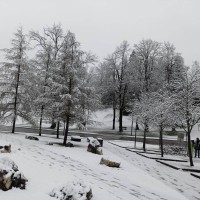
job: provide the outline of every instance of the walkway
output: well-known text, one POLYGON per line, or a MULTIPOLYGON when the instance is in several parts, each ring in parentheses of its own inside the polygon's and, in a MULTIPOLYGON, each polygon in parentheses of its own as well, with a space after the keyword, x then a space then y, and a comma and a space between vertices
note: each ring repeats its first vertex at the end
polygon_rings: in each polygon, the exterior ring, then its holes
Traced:
POLYGON ((163 182, 167 185, 172 188, 174 188, 179 191, 186 197, 190 200, 200 200, 200 180, 196 178, 191 176, 189 172, 178 171, 163 165, 159 163, 154 160, 143 157, 133 152, 130 152, 123 148, 118 147, 111 144, 106 144, 104 148, 107 148, 114 153, 121 156, 124 159, 131 164, 143 170, 148 173, 155 178, 163 182))

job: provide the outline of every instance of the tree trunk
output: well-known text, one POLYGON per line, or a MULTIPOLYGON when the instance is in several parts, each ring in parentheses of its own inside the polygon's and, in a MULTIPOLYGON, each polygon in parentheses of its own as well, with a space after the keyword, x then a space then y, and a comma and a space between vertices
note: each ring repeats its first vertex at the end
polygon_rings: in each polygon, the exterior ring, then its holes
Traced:
POLYGON ((132 137, 133 127, 133 113, 132 115, 131 128, 131 135, 132 137))
POLYGON ((145 121, 145 123, 144 126, 145 124, 144 131, 143 144, 143 150, 146 151, 146 134, 148 131, 148 125, 145 121))
POLYGON ((66 121, 65 133, 63 143, 64 146, 66 146, 68 133, 69 127, 69 123, 70 119, 68 114, 66 121))
POLYGON ((146 151, 146 131, 147 133, 146 126, 144 130, 143 144, 143 151, 146 151))
POLYGON ((123 110, 124 109, 120 108, 119 113, 119 132, 123 132, 123 110))
MULTIPOLYGON (((65 135, 64 136, 63 145, 67 146, 66 145, 67 139, 69 127, 70 118, 71 106, 71 102, 69 99, 68 104, 67 115, 66 122, 65 135)), ((71 96, 72 90, 72 78, 70 78, 69 85, 69 93, 71 96)))
POLYGON ((135 129, 137 130, 141 130, 139 128, 138 121, 136 118, 136 125, 135 129))
POLYGON ((59 138, 59 133, 60 121, 58 121, 57 124, 57 138, 59 138))
POLYGON ((113 124, 112 129, 115 130, 115 126, 116 114, 116 95, 114 91, 113 98, 113 124))
MULTIPOLYGON (((188 141, 187 142, 188 148, 188 152, 190 164, 190 166, 194 166, 193 162, 192 153, 191 144, 191 140, 190 135, 192 128, 189 127, 192 127, 190 123, 190 116, 189 107, 189 103, 188 96, 185 97, 187 97, 186 108, 186 116, 187 130, 186 132, 188 141)), ((189 90, 187 86, 187 91, 189 90)))
POLYGON ((115 125, 116 113, 116 109, 113 105, 113 124, 112 129, 115 130, 115 125))
POLYGON ((136 139, 137 133, 137 129, 135 127, 135 142, 134 146, 136 149, 136 145, 137 137, 136 139))
POLYGON ((161 124, 160 127, 160 148, 161 152, 161 156, 162 158, 164 154, 163 147, 163 128, 161 124))
POLYGON ((41 136, 42 129, 42 125, 43 115, 44 106, 42 104, 41 110, 40 121, 39 132, 39 136, 41 136))
POLYGON ((14 108, 13 124, 12 129, 12 133, 15 133, 15 127, 17 115, 17 107, 18 93, 19 82, 20 76, 20 70, 21 66, 19 64, 18 66, 17 81, 16 79, 17 83, 16 81, 15 93, 14 108))
POLYGON ((187 140, 188 146, 188 152, 190 164, 190 166, 194 166, 193 161, 192 155, 192 151, 191 147, 192 149, 191 142, 190 132, 191 133, 190 131, 187 132, 188 142, 187 140))
POLYGON ((14 114, 13 120, 12 133, 15 133, 15 128, 16 118, 16 114, 14 114))

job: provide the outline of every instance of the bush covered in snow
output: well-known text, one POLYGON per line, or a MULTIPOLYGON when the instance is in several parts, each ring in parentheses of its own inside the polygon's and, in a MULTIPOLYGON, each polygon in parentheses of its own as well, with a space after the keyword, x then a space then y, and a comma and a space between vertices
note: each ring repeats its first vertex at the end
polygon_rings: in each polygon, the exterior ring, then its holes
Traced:
POLYGON ((163 150, 164 150, 164 154, 173 155, 178 155, 183 156, 187 155, 187 152, 185 147, 183 146, 178 146, 174 145, 172 146, 168 145, 164 145, 163 150))
POLYGON ((12 188, 12 187, 16 187, 21 189, 25 189, 26 184, 27 180, 23 174, 18 170, 18 166, 11 160, 7 158, 1 158, 0 161, 0 189, 6 191, 12 188))
POLYGON ((51 193, 50 194, 51 197, 54 197, 60 200, 88 200, 92 199, 92 191, 90 187, 91 186, 86 185, 83 181, 79 180, 80 181, 74 181, 65 185, 62 186, 58 188, 53 189, 51 193))

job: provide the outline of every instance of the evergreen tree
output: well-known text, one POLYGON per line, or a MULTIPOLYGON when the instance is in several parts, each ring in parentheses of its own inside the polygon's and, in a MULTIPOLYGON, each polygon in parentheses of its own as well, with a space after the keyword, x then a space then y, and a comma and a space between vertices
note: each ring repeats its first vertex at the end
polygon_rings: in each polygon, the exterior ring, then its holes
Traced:
POLYGON ((26 54, 28 49, 29 49, 29 45, 27 41, 27 37, 23 32, 22 28, 19 28, 15 34, 14 33, 14 37, 11 41, 11 48, 7 49, 3 49, 3 50, 5 54, 5 59, 6 61, 2 63, 2 73, 3 77, 0 79, 4 80, 4 91, 2 91, 2 96, 4 99, 4 101, 6 109, 4 115, 4 117, 8 118, 12 118, 12 133, 16 132, 15 131, 15 127, 17 116, 20 116, 27 119, 28 120, 33 122, 30 118, 29 111, 30 113, 30 106, 29 108, 27 104, 25 107, 25 94, 26 96, 28 78, 27 75, 29 66, 28 65, 28 59, 26 54))
MULTIPOLYGON (((83 84, 85 80, 87 73, 87 66, 95 61, 95 57, 81 50, 79 42, 77 42, 74 34, 70 32, 64 37, 64 41, 58 57, 57 65, 58 67, 57 73, 54 73, 54 77, 52 83, 52 91, 54 92, 54 96, 56 96, 56 100, 52 106, 57 108, 57 117, 66 123, 65 132, 63 143, 65 146, 66 144, 69 129, 69 125, 77 122, 77 118, 81 119, 80 118, 80 113, 81 115, 80 109, 82 104, 81 101, 83 97, 87 92, 86 88, 83 89, 83 84)), ((82 114, 86 114, 83 111, 82 114)))

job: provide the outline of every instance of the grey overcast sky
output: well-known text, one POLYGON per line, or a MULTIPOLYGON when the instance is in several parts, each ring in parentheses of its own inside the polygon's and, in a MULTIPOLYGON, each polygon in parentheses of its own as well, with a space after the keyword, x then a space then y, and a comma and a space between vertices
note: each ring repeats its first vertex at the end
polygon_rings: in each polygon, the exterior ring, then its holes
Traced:
POLYGON ((125 39, 132 45, 144 39, 152 39, 161 42, 168 41, 174 44, 177 51, 181 53, 184 58, 187 65, 191 65, 194 60, 200 61, 200 0, 0 0, 0 48, 9 47, 10 40, 18 27, 22 26, 27 33, 31 30, 41 30, 45 26, 50 26, 54 23, 61 23, 65 31, 70 30, 75 33, 78 40, 81 44, 83 49, 95 53, 101 60, 109 54, 113 52, 118 45, 125 39))

